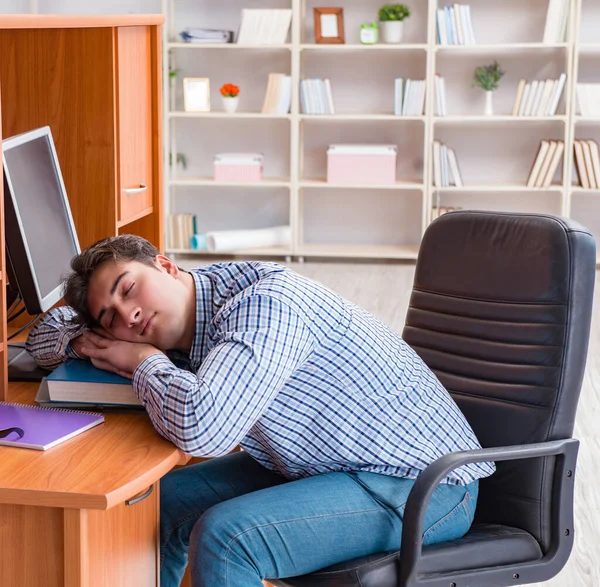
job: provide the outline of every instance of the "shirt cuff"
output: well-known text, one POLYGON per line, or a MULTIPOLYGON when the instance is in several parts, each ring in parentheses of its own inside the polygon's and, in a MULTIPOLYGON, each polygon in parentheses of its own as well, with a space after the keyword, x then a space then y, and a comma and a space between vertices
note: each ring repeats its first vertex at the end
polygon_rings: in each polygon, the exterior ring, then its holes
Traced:
POLYGON ((70 345, 71 341, 83 333, 87 329, 85 325, 77 325, 75 326, 69 326, 60 331, 55 348, 55 352, 57 356, 62 357, 80 358, 70 345))
POLYGON ((145 394, 149 387, 149 382, 151 377, 161 371, 171 371, 178 368, 160 351, 147 357, 138 365, 133 374, 133 388, 138 398, 145 406, 145 394))

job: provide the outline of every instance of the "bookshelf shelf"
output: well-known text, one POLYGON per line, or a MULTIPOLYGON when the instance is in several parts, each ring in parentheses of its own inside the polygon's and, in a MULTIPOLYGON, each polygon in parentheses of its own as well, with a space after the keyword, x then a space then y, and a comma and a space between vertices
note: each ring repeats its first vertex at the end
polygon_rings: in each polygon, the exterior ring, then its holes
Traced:
MULTIPOLYGON (((192 26, 201 21, 211 28, 237 29, 241 10, 252 3, 163 0, 167 19, 164 50, 165 156, 177 152, 187 156, 192 170, 165 169, 166 214, 192 212, 197 215, 198 232, 289 223, 292 229, 292 246, 237 252, 243 257, 259 256, 416 259, 419 241, 431 218, 432 206, 553 213, 598 225, 590 227, 600 240, 600 191, 569 185, 576 179, 572 152, 575 138, 600 138, 600 118, 581 117, 576 110, 575 82, 600 83, 600 47, 596 32, 600 11, 593 0, 572 0, 565 42, 542 43, 549 0, 510 3, 470 2, 476 41, 486 41, 475 45, 440 45, 437 38, 436 9, 449 3, 429 0, 412 3, 412 16, 405 23, 405 43, 366 45, 359 43, 358 28, 376 15, 381 2, 366 0, 345 5, 346 44, 315 44, 312 13, 317 0, 295 0, 271 5, 292 7, 292 24, 285 45, 198 44, 177 42, 176 22, 192 26), (351 185, 327 183, 326 151, 331 143, 392 144, 398 145, 397 182, 387 185, 351 185), (219 86, 229 81, 241 87, 240 111, 233 114, 217 111, 203 113, 183 112, 181 81, 181 77, 210 77, 212 107, 220 110, 219 86), (567 80, 554 116, 511 116, 519 81, 557 80, 563 72, 567 80), (259 182, 215 182, 212 178, 212 158, 216 152, 263 152, 265 174, 270 178, 259 182), (529 188, 525 185, 542 140, 564 141, 565 150, 550 187, 529 188), (336 115, 302 114, 299 82, 313 78, 330 79, 336 115), (394 116, 394 79, 425 80, 426 94, 423 116, 394 116), (433 144, 436 140, 453 150, 466 187, 434 187, 433 144), (270 72, 291 76, 292 97, 289 115, 261 114, 270 72), (496 115, 484 116, 485 92, 471 86, 474 68, 496 59, 506 72, 493 96, 496 115), (435 115, 436 73, 445 78, 447 116, 435 115), (168 70, 178 68, 177 87, 169 85, 168 70), (498 20, 518 22, 518 26, 498 27, 498 20), (191 49, 212 49, 206 59, 191 49)), ((203 252, 171 249, 174 254, 207 255, 203 252)))
POLYGON ((283 178, 279 179, 264 178, 262 181, 253 182, 231 181, 217 181, 209 177, 201 178, 189 178, 173 179, 169 181, 169 185, 174 186, 199 186, 224 187, 261 188, 259 189, 281 187, 290 188, 290 181, 283 178))
POLYGON ((275 45, 251 45, 232 43, 204 43, 170 42, 166 45, 168 49, 207 49, 230 50, 250 50, 265 51, 292 50, 292 44, 275 45))
POLYGON ((257 256, 255 257, 263 256, 274 257, 291 255, 292 251, 290 247, 268 247, 251 249, 240 251, 234 251, 225 253, 221 252, 211 252, 203 250, 169 248, 166 252, 170 254, 177 254, 199 256, 205 256, 205 255, 221 257, 230 255, 257 256))
POLYGON ((423 190, 425 186, 421 182, 400 181, 390 185, 382 184, 340 184, 327 182, 325 179, 314 179, 310 180, 307 179, 299 181, 300 188, 317 188, 363 190, 369 189, 376 190, 423 190))

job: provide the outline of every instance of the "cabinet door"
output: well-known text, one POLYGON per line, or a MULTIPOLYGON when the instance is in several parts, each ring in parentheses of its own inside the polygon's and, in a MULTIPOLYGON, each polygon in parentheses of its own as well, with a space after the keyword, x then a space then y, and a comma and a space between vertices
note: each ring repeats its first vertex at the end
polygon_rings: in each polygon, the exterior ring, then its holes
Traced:
POLYGON ((87 543, 89 547, 87 561, 89 568, 89 587, 156 587, 158 583, 159 490, 157 483, 138 497, 105 511, 88 510, 87 543))
POLYGON ((118 27, 117 32, 117 67, 118 75, 117 98, 118 102, 119 166, 119 175, 118 219, 122 225, 152 212, 152 137, 152 68, 150 28, 143 26, 135 27, 118 27))

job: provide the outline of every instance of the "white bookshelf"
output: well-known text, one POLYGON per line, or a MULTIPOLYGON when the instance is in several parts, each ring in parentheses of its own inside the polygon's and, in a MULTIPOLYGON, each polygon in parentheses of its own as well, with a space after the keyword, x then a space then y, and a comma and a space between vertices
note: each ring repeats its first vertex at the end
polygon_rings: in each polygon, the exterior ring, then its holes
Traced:
MULTIPOLYGON (((241 8, 254 4, 216 3, 209 0, 162 0, 167 19, 164 48, 165 86, 165 154, 181 152, 188 158, 188 170, 165 166, 165 213, 190 212, 196 214, 199 232, 291 224, 291 246, 235 252, 243 257, 415 259, 433 205, 481 209, 545 212, 570 216, 588 225, 600 239, 600 192, 573 186, 573 139, 579 136, 600 139, 600 120, 577 116, 574 106, 577 75, 600 82, 600 47, 596 33, 600 18, 600 4, 595 0, 572 0, 566 43, 542 44, 548 0, 469 1, 477 45, 438 45, 435 9, 454 3, 449 0, 407 0, 413 14, 406 22, 402 45, 363 45, 358 42, 359 24, 373 20, 383 0, 350 0, 343 3, 346 44, 336 45, 314 44, 313 8, 324 4, 318 0, 264 0, 260 8, 292 8, 293 16, 288 42, 279 46, 199 45, 178 42, 178 33, 187 26, 238 29, 241 8), (390 185, 347 185, 326 183, 326 149, 329 144, 347 142, 397 144, 398 148, 397 181, 390 185), (563 71, 568 77, 556 116, 513 117, 511 113, 519 79, 556 79, 563 71), (264 181, 259 184, 212 181, 212 155, 225 151, 264 152, 264 181), (543 138, 565 141, 565 154, 552 184, 546 188, 526 188, 526 182, 540 143, 543 138), (306 77, 330 77, 337 111, 335 115, 307 115, 300 112, 299 83, 306 77), (399 77, 427 80, 424 116, 393 116, 393 79, 399 77), (431 149, 435 138, 455 149, 465 187, 434 187, 431 149), (260 111, 269 72, 284 73, 292 77, 292 105, 289 115, 262 115, 260 111), (495 94, 495 116, 484 116, 484 92, 471 86, 473 70, 496 59, 507 72, 495 94), (181 92, 181 77, 210 77, 212 112, 184 113, 181 92), (231 115, 221 111, 218 88, 228 81, 241 86, 240 111, 231 115), (449 116, 434 116, 434 77, 437 72, 445 77, 449 116), (181 70, 174 88, 168 82, 169 67, 181 70)), ((210 254, 176 249, 170 254, 210 254)))

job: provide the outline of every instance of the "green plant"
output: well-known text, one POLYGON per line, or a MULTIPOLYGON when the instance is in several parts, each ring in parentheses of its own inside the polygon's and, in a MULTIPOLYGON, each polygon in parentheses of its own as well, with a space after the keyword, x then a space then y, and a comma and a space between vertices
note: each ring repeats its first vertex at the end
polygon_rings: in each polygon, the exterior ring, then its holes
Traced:
POLYGON ((179 72, 179 69, 170 69, 169 72, 169 77, 171 81, 175 79, 177 76, 179 72))
POLYGON ((492 64, 484 66, 476 67, 473 79, 473 84, 478 86, 485 91, 491 91, 497 89, 499 81, 505 73, 500 67, 496 60, 492 64))
POLYGON ((411 13, 409 7, 403 4, 386 4, 380 8, 378 13, 379 21, 402 21, 406 18, 410 16, 411 13))
MULTIPOLYGON (((187 159, 185 155, 181 153, 177 153, 176 156, 176 162, 181 165, 184 170, 187 169, 187 159)), ((169 165, 172 166, 172 153, 169 153, 169 165)))

